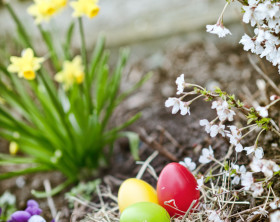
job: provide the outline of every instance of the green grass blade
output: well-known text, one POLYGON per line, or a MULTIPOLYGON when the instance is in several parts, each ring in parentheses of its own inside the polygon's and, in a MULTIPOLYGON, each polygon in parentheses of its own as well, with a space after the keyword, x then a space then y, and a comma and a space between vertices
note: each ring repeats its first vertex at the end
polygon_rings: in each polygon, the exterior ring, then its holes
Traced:
POLYGON ((29 168, 17 171, 9 172, 1 174, 0 175, 0 180, 5 179, 11 178, 17 176, 19 176, 32 173, 40 172, 49 171, 50 169, 44 166, 39 166, 37 167, 29 168))
POLYGON ((17 16, 13 9, 9 3, 7 3, 5 4, 12 18, 13 19, 17 26, 18 32, 20 36, 24 41, 25 46, 31 48, 32 48, 32 45, 29 37, 23 25, 20 20, 17 16))
POLYGON ((67 30, 66 39, 65 43, 63 45, 64 51, 64 55, 66 60, 70 60, 71 58, 70 46, 71 46, 72 39, 75 28, 75 23, 73 22, 72 21, 67 30))
POLYGON ((139 145, 140 141, 139 136, 137 133, 131 132, 120 132, 118 135, 118 137, 127 137, 129 141, 130 149, 131 153, 135 160, 139 160, 140 159, 139 154, 139 145))
POLYGON ((44 192, 40 192, 35 190, 31 190, 31 194, 35 196, 37 198, 45 198, 56 195, 57 194, 63 190, 75 181, 71 180, 73 179, 68 179, 68 180, 61 184, 56 187, 49 192, 50 193, 44 192))

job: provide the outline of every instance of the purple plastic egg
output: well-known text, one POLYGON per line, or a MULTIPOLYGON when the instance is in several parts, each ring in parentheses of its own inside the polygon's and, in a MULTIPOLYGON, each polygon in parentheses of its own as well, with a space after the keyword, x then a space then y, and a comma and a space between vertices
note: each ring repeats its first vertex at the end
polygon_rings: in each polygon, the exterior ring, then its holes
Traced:
POLYGON ((11 221, 14 222, 28 222, 28 221, 31 216, 32 215, 28 212, 24 211, 18 211, 14 212, 11 216, 11 221))

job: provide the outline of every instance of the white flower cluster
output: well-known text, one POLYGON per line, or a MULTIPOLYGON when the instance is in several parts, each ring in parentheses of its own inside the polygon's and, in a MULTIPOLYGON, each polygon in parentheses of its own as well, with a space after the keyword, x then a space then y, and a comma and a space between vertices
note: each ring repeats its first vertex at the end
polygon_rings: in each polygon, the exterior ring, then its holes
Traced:
MULTIPOLYGON (((246 34, 243 35, 240 42, 244 46, 244 50, 249 51, 258 55, 262 58, 265 57, 269 61, 275 66, 277 65, 280 73, 280 48, 279 50, 280 42, 279 34, 280 32, 280 5, 279 1, 269 0, 248 0, 242 8, 244 12, 243 17, 243 22, 251 25, 254 29, 254 34, 253 38, 246 34)), ((224 27, 222 18, 226 7, 230 4, 227 2, 225 7, 215 25, 206 25, 206 31, 213 34, 216 34, 220 37, 224 37, 232 33, 228 29, 224 27)))
POLYGON ((241 175, 241 184, 244 188, 244 190, 249 190, 253 191, 253 197, 255 197, 260 196, 263 192, 264 191, 262 182, 254 183, 254 181, 253 172, 247 172, 241 175))
MULTIPOLYGON (((165 101, 165 107, 173 107, 172 110, 172 114, 176 114, 180 109, 180 114, 183 115, 189 114, 190 116, 190 109, 189 105, 191 105, 187 102, 183 102, 182 100, 182 96, 181 98, 171 97, 165 101)), ((177 89, 177 93, 178 95, 183 94, 184 89, 186 84, 184 80, 184 74, 181 74, 176 80, 177 89)))
POLYGON ((243 18, 243 22, 252 24, 250 25, 255 28, 254 30, 255 36, 251 37, 245 34, 239 42, 244 45, 244 50, 253 52, 254 53, 260 55, 261 59, 263 56, 275 66, 277 65, 280 73, 280 52, 279 48, 280 42, 278 35, 280 32, 280 6, 279 2, 268 0, 263 1, 257 0, 248 0, 248 5, 243 7, 244 13, 243 18))
MULTIPOLYGON (((253 160, 250 165, 251 170, 249 172, 244 165, 239 165, 231 162, 230 167, 226 168, 226 164, 215 158, 213 150, 211 146, 202 149, 198 162, 202 164, 207 164, 213 162, 221 166, 222 170, 218 173, 205 176, 205 182, 202 175, 196 175, 198 185, 196 189, 201 191, 203 193, 207 192, 207 187, 203 184, 213 177, 222 176, 233 185, 241 184, 242 188, 235 191, 236 193, 243 192, 252 194, 253 197, 258 197, 263 194, 269 181, 276 172, 280 172, 280 166, 271 160, 262 159, 264 155, 263 147, 257 147, 259 135, 265 130, 261 130, 253 146, 243 147, 241 140, 250 133, 259 127, 256 123, 242 128, 238 128, 233 125, 225 125, 225 123, 232 122, 236 114, 232 107, 234 101, 230 101, 230 97, 225 97, 217 96, 221 99, 212 102, 211 108, 216 110, 217 115, 215 119, 210 122, 206 119, 200 120, 200 125, 205 127, 205 131, 212 137, 216 137, 219 133, 222 137, 227 137, 237 153, 244 151, 249 155, 253 155, 253 160), (254 178, 254 174, 262 172, 265 177, 259 180, 254 178), (242 133, 244 129, 250 129, 243 136, 242 133)), ((200 86, 194 84, 186 83, 184 80, 184 74, 181 74, 176 80, 177 90, 177 94, 182 96, 178 98, 174 97, 168 98, 165 103, 165 107, 172 107, 172 113, 175 114, 180 110, 182 115, 190 114, 189 107, 192 102, 206 94, 206 98, 214 99, 217 95, 211 92, 208 92, 200 86), (200 94, 202 94, 187 102, 184 102, 185 97, 189 95, 200 94), (194 90, 190 92, 184 92, 185 86, 190 86, 194 87, 194 90)), ((222 222, 225 216, 221 214, 221 212, 209 207, 205 203, 204 209, 209 221, 222 222)), ((178 162, 194 173, 199 170, 202 165, 196 169, 196 164, 189 156, 183 159, 185 160, 178 162)), ((268 116, 268 112, 269 104, 265 107, 255 107, 260 116, 264 118, 268 116)), ((274 201, 269 203, 272 209, 276 209, 280 208, 280 199, 273 193, 274 197, 274 201)), ((265 208, 260 208, 252 213, 255 214, 267 215, 268 213, 265 208)), ((276 216, 276 210, 275 215, 271 212, 270 218, 273 222, 280 217, 278 214, 276 216)))
POLYGON ((211 162, 214 158, 214 154, 213 150, 211 146, 209 146, 208 150, 207 148, 203 148, 202 150, 202 154, 199 159, 199 162, 203 164, 206 164, 211 162))
POLYGON ((270 160, 262 159, 260 160, 255 158, 250 165, 251 168, 253 172, 263 172, 264 174, 267 178, 271 178, 273 176, 274 172, 276 172, 280 171, 280 167, 274 161, 270 160))
POLYGON ((227 101, 220 100, 218 101, 213 101, 211 109, 216 109, 218 117, 218 118, 221 122, 217 125, 212 122, 210 122, 206 119, 204 119, 200 120, 200 125, 205 127, 205 131, 210 134, 211 137, 216 137, 220 133, 223 137, 227 136, 230 140, 229 139, 230 144, 234 145, 235 147, 235 151, 238 152, 242 152, 244 149, 247 153, 247 155, 252 154, 254 154, 256 158, 260 159, 263 158, 263 148, 261 147, 252 146, 243 148, 242 144, 241 143, 242 135, 241 130, 239 130, 236 126, 232 125, 227 126, 228 130, 224 129, 227 127, 222 123, 225 121, 233 121, 234 114, 235 115, 236 115, 234 111, 233 110, 229 108, 227 101))
POLYGON ((192 159, 188 157, 184 158, 184 161, 181 161, 178 163, 184 166, 190 170, 190 171, 194 171, 196 169, 196 165, 193 161, 192 163, 192 159))

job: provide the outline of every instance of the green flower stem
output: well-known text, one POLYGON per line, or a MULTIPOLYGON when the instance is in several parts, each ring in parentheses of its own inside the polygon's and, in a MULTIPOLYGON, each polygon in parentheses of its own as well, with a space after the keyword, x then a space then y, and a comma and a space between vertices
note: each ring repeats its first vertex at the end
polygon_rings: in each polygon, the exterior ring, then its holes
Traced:
POLYGON ((46 192, 41 192, 34 190, 31 191, 32 194, 37 198, 45 198, 56 195, 57 194, 67 187, 75 181, 72 179, 68 179, 68 180, 54 188, 54 189, 50 190, 52 191, 48 193, 46 192))
POLYGON ((19 32, 23 40, 26 47, 33 48, 29 37, 24 27, 19 19, 13 9, 9 3, 7 3, 6 6, 10 14, 17 26, 19 32))
POLYGON ((90 75, 88 71, 88 63, 86 45, 85 34, 84 32, 83 21, 81 17, 78 18, 80 36, 81 38, 81 53, 85 70, 85 80, 83 84, 85 90, 85 94, 89 113, 91 113, 93 108, 92 102, 90 89, 90 85, 89 84, 91 83, 90 79, 90 75))
POLYGON ((268 109, 275 104, 280 101, 280 99, 278 99, 274 101, 266 106, 267 110, 268 109))
POLYGON ((79 25, 79 29, 81 40, 81 52, 84 64, 86 76, 88 76, 88 66, 87 57, 86 44, 84 31, 82 18, 80 16, 78 19, 79 25))
POLYGON ((241 131, 246 130, 244 129, 250 128, 254 126, 257 126, 257 124, 253 124, 246 126, 239 129, 241 131))
MULTIPOLYGON (((250 130, 241 137, 240 140, 241 140, 245 137, 252 132, 257 128, 259 127, 257 126, 254 127, 254 128, 250 130)), ((255 125, 257 124, 252 124, 255 125)))
POLYGON ((59 62, 59 59, 54 47, 50 33, 50 32, 44 30, 41 25, 38 25, 38 28, 40 32, 42 37, 46 44, 50 52, 50 56, 55 69, 57 71, 61 69, 61 66, 59 62))
POLYGON ((259 133, 255 141, 255 147, 257 148, 259 138, 263 131, 265 131, 265 129, 262 129, 259 133))
POLYGON ((75 142, 74 137, 71 131, 67 121, 66 122, 65 116, 66 116, 60 102, 59 102, 57 98, 53 93, 50 88, 43 74, 41 72, 39 76, 41 77, 41 78, 54 105, 54 107, 56 107, 60 118, 63 125, 68 135, 69 140, 71 140, 73 154, 69 149, 69 153, 71 153, 73 158, 75 157, 77 151, 75 148, 75 142))

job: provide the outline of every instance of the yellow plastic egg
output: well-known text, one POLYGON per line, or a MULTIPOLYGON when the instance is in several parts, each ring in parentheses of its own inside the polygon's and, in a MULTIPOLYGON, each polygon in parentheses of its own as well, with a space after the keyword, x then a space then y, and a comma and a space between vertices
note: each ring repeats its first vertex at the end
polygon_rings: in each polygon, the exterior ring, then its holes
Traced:
POLYGON ((131 178, 124 181, 121 186, 118 193, 118 203, 120 211, 121 212, 126 208, 131 205, 135 203, 142 202, 152 202, 158 204, 157 194, 155 189, 150 185, 144 181, 139 179, 133 178, 131 178))

